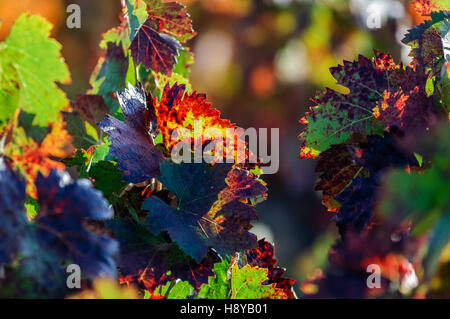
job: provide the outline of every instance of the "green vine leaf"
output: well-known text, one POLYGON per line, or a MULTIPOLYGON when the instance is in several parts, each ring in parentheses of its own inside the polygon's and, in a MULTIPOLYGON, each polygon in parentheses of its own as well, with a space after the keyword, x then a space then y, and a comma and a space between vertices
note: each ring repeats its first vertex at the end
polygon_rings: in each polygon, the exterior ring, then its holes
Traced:
POLYGON ((12 117, 17 108, 36 115, 33 121, 35 125, 45 126, 49 123, 57 121, 59 111, 68 106, 68 101, 64 92, 57 86, 56 82, 65 83, 70 82, 70 74, 67 66, 61 56, 61 46, 56 40, 49 38, 52 25, 41 17, 22 14, 15 22, 11 29, 10 33, 4 42, 0 44, 0 126, 12 117))
POLYGON ((264 282, 268 280, 268 270, 264 268, 254 267, 247 265, 240 269, 238 265, 234 265, 231 271, 231 299, 284 299, 285 295, 281 289, 275 288, 275 284, 264 285, 264 282))
POLYGON ((230 290, 229 283, 229 276, 228 272, 230 265, 230 258, 228 257, 223 259, 220 263, 215 263, 213 271, 215 275, 214 277, 208 277, 208 284, 203 284, 198 294, 199 298, 216 299, 228 299, 230 290))
POLYGON ((215 265, 213 269, 215 276, 209 278, 208 283, 203 285, 199 293, 199 298, 218 299, 285 299, 286 296, 282 289, 276 288, 276 283, 267 284, 268 278, 268 269, 249 265, 248 264, 241 268, 228 257, 215 265))
POLYGON ((167 299, 185 299, 189 297, 194 290, 194 288, 186 281, 178 281, 174 282, 169 282, 163 286, 158 286, 160 287, 156 288, 155 293, 160 294, 158 295, 163 296, 167 299))

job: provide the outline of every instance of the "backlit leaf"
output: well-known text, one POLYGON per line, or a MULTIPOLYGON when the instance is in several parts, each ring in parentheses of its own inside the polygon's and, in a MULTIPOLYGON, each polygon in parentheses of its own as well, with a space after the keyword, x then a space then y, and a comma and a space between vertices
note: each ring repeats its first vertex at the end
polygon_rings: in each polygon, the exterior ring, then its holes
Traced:
POLYGON ((155 291, 156 294, 167 299, 186 299, 190 296, 193 291, 193 288, 188 282, 184 281, 178 281, 176 282, 170 282, 163 286, 158 287, 155 291))
POLYGON ((146 69, 151 69, 155 72, 164 74, 170 77, 175 64, 177 63, 178 50, 183 49, 179 42, 183 42, 193 37, 195 34, 192 27, 190 18, 184 6, 176 2, 169 2, 158 0, 146 0, 142 1, 136 1, 134 7, 128 3, 128 12, 132 11, 143 10, 142 5, 145 3, 147 11, 147 20, 142 24, 138 16, 130 17, 130 25, 133 35, 137 25, 141 26, 140 27, 131 44, 130 48, 135 64, 138 65, 142 63, 146 69))
POLYGON ((58 119, 58 112, 68 106, 68 101, 63 91, 57 87, 56 82, 65 83, 70 81, 69 71, 60 54, 61 46, 56 40, 49 38, 51 26, 43 17, 22 14, 15 22, 6 40, 0 44, 0 97, 0 125, 12 117, 16 109, 21 109, 36 115, 32 123, 44 126, 58 119))
POLYGON ((208 278, 208 283, 203 284, 200 290, 198 295, 200 298, 215 299, 228 299, 230 296, 230 292, 229 277, 232 275, 229 273, 230 263, 230 258, 225 258, 219 263, 215 263, 213 271, 215 275, 208 278))
POLYGON ((428 15, 432 12, 434 11, 445 10, 450 10, 450 2, 447 0, 414 0, 412 4, 412 7, 419 13, 423 15, 428 15))
POLYGON ((343 65, 329 69, 338 83, 348 88, 350 92, 346 95, 330 89, 317 93, 312 100, 315 104, 301 121, 306 126, 299 136, 303 142, 301 148, 301 158, 310 157, 315 157, 323 151, 328 149, 331 145, 345 143, 354 133, 369 134, 380 132, 380 128, 373 120, 372 110, 377 102, 383 99, 383 91, 389 87, 389 73, 398 67, 393 62, 390 56, 375 51, 376 56, 374 62, 360 55, 359 60, 354 62, 344 61, 343 65))
POLYGON ((285 272, 285 269, 276 266, 278 261, 278 260, 274 258, 274 246, 270 243, 262 239, 258 241, 258 247, 251 250, 246 254, 248 264, 253 267, 258 266, 256 267, 264 268, 268 270, 268 277, 267 284, 274 284, 276 289, 281 289, 286 296, 290 299, 296 299, 295 292, 294 294, 293 288, 295 280, 291 278, 282 277, 285 272))
POLYGON ((132 56, 136 65, 143 64, 146 69, 152 69, 153 71, 162 73, 170 76, 178 55, 178 51, 182 46, 177 40, 166 34, 157 32, 151 21, 146 21, 141 27, 131 45, 130 48, 132 56))
POLYGON ((230 259, 224 259, 214 266, 214 277, 210 277, 208 283, 203 285, 199 293, 199 298, 216 299, 286 299, 286 296, 282 289, 277 288, 275 284, 268 284, 268 269, 256 266, 254 267, 248 264, 241 268, 236 264, 230 265, 230 259))
POLYGON ((250 221, 257 219, 256 212, 251 204, 245 204, 241 201, 265 195, 265 187, 256 182, 252 185, 245 180, 248 172, 241 170, 231 170, 229 165, 219 164, 209 167, 205 164, 185 164, 179 165, 163 162, 161 169, 162 176, 160 180, 168 189, 174 192, 178 199, 176 208, 172 207, 157 197, 151 197, 144 202, 143 209, 150 211, 146 220, 152 233, 157 234, 167 230, 172 240, 178 243, 181 249, 198 261, 201 261, 206 254, 209 247, 213 247, 221 255, 232 255, 236 252, 254 247, 256 243, 256 236, 248 232, 251 227, 250 221), (241 180, 244 187, 239 187, 241 180))
POLYGON ((55 159, 63 159, 71 155, 73 151, 72 139, 65 128, 65 123, 60 120, 58 122, 50 124, 50 131, 44 138, 41 143, 37 143, 31 138, 27 137, 24 129, 20 127, 15 128, 12 133, 12 141, 5 146, 5 154, 14 160, 14 166, 18 168, 24 173, 27 184, 27 193, 34 198, 36 198, 36 191, 34 182, 39 173, 48 175, 51 169, 63 170, 66 166, 61 162, 55 159))
POLYGON ((247 265, 242 268, 240 268, 235 264, 231 270, 231 295, 230 299, 286 299, 286 297, 282 290, 277 288, 275 284, 264 284, 267 280, 268 270, 264 268, 254 267, 247 265))
POLYGON ((228 120, 221 119, 219 110, 212 108, 211 103, 207 102, 205 94, 200 94, 196 92, 190 93, 185 93, 186 89, 185 85, 175 85, 171 87, 167 84, 164 88, 161 98, 153 97, 153 104, 158 123, 163 137, 164 144, 168 150, 172 150, 173 147, 181 142, 191 147, 194 151, 209 141, 208 147, 214 147, 217 153, 211 154, 213 157, 217 154, 223 155, 223 157, 219 156, 219 160, 232 159, 241 163, 250 158, 244 141, 238 142, 238 138, 244 133, 244 130, 237 127, 228 120))

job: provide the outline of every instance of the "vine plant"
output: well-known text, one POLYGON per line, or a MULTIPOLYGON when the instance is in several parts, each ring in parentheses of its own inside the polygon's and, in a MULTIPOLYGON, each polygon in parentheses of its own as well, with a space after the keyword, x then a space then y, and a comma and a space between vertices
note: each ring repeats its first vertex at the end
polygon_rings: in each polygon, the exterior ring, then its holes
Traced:
POLYGON ((319 92, 311 99, 315 104, 300 121, 305 127, 299 136, 302 141, 300 158, 318 157, 316 170, 321 175, 314 189, 322 192, 323 203, 332 214, 340 233, 340 240, 330 249, 328 270, 301 287, 309 297, 366 297, 445 296, 447 288, 444 283, 448 280, 448 244, 450 240, 449 165, 449 114, 450 28, 448 1, 414 1, 414 7, 427 17, 423 23, 408 31, 403 40, 410 48, 412 61, 409 65, 397 64, 390 55, 375 51, 373 59, 361 56, 354 62, 344 61, 343 65, 331 69, 331 73, 338 83, 349 90, 344 94, 328 89, 319 92), (366 280, 373 269, 378 269, 382 278, 379 285, 370 285, 366 280))
MULTIPOLYGON (((0 235, 0 262, 5 272, 0 294, 10 297, 65 297, 74 293, 66 285, 66 265, 77 264, 81 269, 83 290, 78 297, 111 296, 102 294, 108 286, 123 297, 176 298, 294 298, 292 279, 283 277, 284 270, 276 266, 273 245, 249 232, 257 216, 255 206, 266 198, 266 188, 257 165, 241 164, 174 163, 171 158, 172 132, 178 128, 188 129, 192 136, 183 141, 202 146, 215 142, 213 138, 199 141, 193 134, 194 123, 201 121, 203 130, 214 128, 223 131, 237 126, 222 118, 202 94, 193 91, 188 79, 189 67, 193 62, 193 55, 185 43, 195 35, 186 8, 176 2, 156 0, 124 0, 120 25, 104 34, 100 45, 105 51, 90 79, 91 89, 68 104, 63 92, 56 86, 55 81, 67 82, 70 74, 60 56, 60 45, 49 37, 50 25, 41 18, 24 14, 16 22, 1 49, 1 117, 3 145, 0 185, 0 235)), ((248 156, 248 150, 228 147, 224 140, 227 157, 248 156)))
MULTIPOLYGON (((101 298, 297 298, 293 291, 294 280, 284 277, 284 269, 277 266, 273 245, 251 233, 252 222, 257 220, 256 205, 267 198, 267 190, 257 164, 175 163, 171 158, 173 130, 183 128, 192 134, 183 142, 204 146, 215 142, 214 138, 198 140, 194 133, 194 123, 201 121, 202 130, 213 128, 222 132, 238 128, 208 103, 205 95, 194 91, 189 81, 189 68, 195 58, 185 43, 196 35, 185 7, 173 1, 159 0, 122 0, 121 25, 104 33, 100 46, 105 51, 90 79, 91 90, 69 102, 57 84, 70 82, 69 70, 60 55, 61 45, 49 36, 51 25, 39 16, 21 15, 0 47, 0 265, 2 272, 0 297, 101 298), (80 267, 82 291, 75 295, 67 284, 67 266, 72 264, 80 267)), ((322 191, 324 203, 332 212, 342 237, 330 252, 330 264, 324 275, 302 285, 302 290, 308 297, 341 296, 439 295, 444 290, 432 285, 432 278, 444 276, 450 261, 442 259, 450 232, 448 191, 449 171, 448 87, 449 79, 449 13, 438 2, 417 1, 417 7, 431 18, 407 33, 404 42, 411 46, 413 62, 407 66, 396 64, 390 56, 376 51, 373 60, 363 57, 330 70, 338 82, 349 89, 348 95, 326 89, 312 98, 316 105, 301 121, 307 126, 302 133, 301 157, 319 157, 317 171, 322 173, 315 189, 322 191), (383 286, 375 290, 367 289, 365 265, 382 265, 383 286)), ((228 156, 250 158, 248 149, 229 148, 226 139, 223 146, 228 156)))

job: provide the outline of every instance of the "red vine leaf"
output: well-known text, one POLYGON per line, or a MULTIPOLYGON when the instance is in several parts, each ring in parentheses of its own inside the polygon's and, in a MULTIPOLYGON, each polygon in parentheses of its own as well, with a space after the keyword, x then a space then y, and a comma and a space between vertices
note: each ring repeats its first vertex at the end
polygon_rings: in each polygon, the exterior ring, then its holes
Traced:
POLYGON ((389 74, 395 69, 400 67, 393 63, 392 58, 388 55, 375 51, 375 57, 374 62, 363 56, 359 56, 358 61, 352 62, 344 61, 344 64, 329 70, 338 83, 351 91, 346 95, 330 89, 318 92, 311 100, 316 104, 300 121, 306 126, 299 137, 303 142, 301 146, 301 158, 314 157, 327 149, 332 145, 344 143, 355 133, 369 134, 379 132, 380 128, 373 120, 372 109, 377 102, 383 99, 383 91, 389 87, 389 74))
POLYGON ((420 129, 424 129, 428 126, 429 112, 427 107, 428 101, 423 85, 417 85, 412 91, 394 90, 396 89, 386 90, 383 94, 384 98, 377 105, 374 109, 374 117, 383 123, 386 129, 396 126, 406 132, 410 133, 420 129))
POLYGON ((146 69, 151 69, 156 72, 165 74, 170 76, 174 66, 177 61, 176 58, 178 55, 178 50, 182 48, 181 44, 175 39, 170 36, 163 33, 158 33, 150 20, 147 20, 140 28, 130 47, 132 57, 136 65, 143 63, 146 69))
POLYGON ((175 165, 164 162, 161 166, 162 176, 159 180, 177 196, 177 204, 175 209, 156 196, 148 198, 143 205, 143 209, 149 211, 146 220, 150 231, 155 234, 167 231, 171 239, 178 244, 180 248, 199 262, 205 257, 210 247, 223 256, 251 248, 256 245, 256 236, 248 232, 251 227, 250 221, 258 219, 253 204, 244 202, 264 195, 266 189, 255 184, 246 184, 246 191, 238 190, 232 191, 234 180, 244 180, 248 172, 243 170, 229 172, 230 165, 218 164, 208 168, 205 164, 191 164, 175 165), (242 177, 235 176, 238 174, 242 175, 242 177), (225 179, 228 173, 229 178, 225 179))
POLYGON ((295 293, 293 291, 293 287, 295 280, 291 278, 283 277, 285 270, 276 266, 278 260, 274 258, 274 246, 270 243, 262 239, 258 241, 258 247, 251 250, 246 254, 247 258, 248 264, 253 267, 257 267, 266 268, 268 271, 268 284, 275 284, 275 288, 281 289, 288 299, 296 299, 295 293))
POLYGON ((193 37, 195 34, 192 27, 192 22, 185 6, 179 3, 165 0, 146 0, 148 17, 148 20, 152 26, 155 26, 155 30, 159 33, 163 32, 175 36, 181 41, 187 40, 193 37))
POLYGON ((74 149, 72 143, 72 136, 65 130, 66 123, 61 120, 50 124, 50 132, 44 138, 40 144, 25 135, 25 131, 20 128, 14 129, 12 133, 12 141, 5 148, 5 155, 14 160, 14 166, 19 168, 24 173, 27 184, 27 194, 36 199, 36 189, 34 182, 40 172, 44 175, 48 175, 52 169, 64 170, 65 166, 62 162, 56 159, 63 159, 72 155, 74 149))
POLYGON ((169 151, 181 141, 196 148, 203 145, 208 141, 214 147, 216 152, 223 153, 223 159, 238 159, 240 164, 250 157, 245 141, 241 143, 236 140, 245 131, 237 127, 228 120, 221 119, 219 110, 212 108, 211 103, 207 102, 205 94, 201 94, 194 92, 190 94, 185 92, 186 86, 176 84, 171 87, 167 84, 164 88, 161 99, 154 98, 153 103, 159 127, 160 127, 164 144, 169 151), (220 139, 215 142, 217 135, 214 131, 220 133, 220 139), (182 130, 186 130, 188 134, 178 135, 182 130), (204 134, 196 134, 195 129, 197 124, 197 130, 204 134), (234 135, 230 136, 229 132, 234 132, 234 135))

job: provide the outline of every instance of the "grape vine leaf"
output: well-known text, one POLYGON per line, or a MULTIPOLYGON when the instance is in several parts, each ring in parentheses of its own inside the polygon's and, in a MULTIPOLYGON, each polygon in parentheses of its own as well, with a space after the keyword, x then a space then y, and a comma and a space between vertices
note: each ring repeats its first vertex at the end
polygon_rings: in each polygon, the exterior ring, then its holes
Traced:
POLYGON ((410 55, 413 59, 412 63, 417 70, 422 70, 422 72, 439 78, 441 76, 440 72, 445 61, 444 50, 445 52, 445 25, 448 25, 450 16, 450 12, 442 11, 438 12, 433 12, 430 14, 431 20, 426 20, 421 24, 409 30, 402 41, 405 44, 411 47, 410 55))
POLYGON ((92 278, 98 276, 114 276, 116 271, 114 258, 118 250, 117 243, 108 237, 87 229, 85 223, 89 220, 100 220, 111 217, 112 212, 97 191, 93 190, 88 181, 80 180, 74 183, 66 172, 51 171, 49 177, 38 175, 36 183, 38 192, 39 212, 32 220, 28 220, 24 211, 25 195, 25 181, 12 171, 11 167, 2 161, 0 165, 0 188, 2 192, 0 196, 2 222, 0 230, 3 239, 10 239, 0 244, 0 256, 2 264, 14 260, 18 261, 9 265, 7 280, 1 283, 6 287, 11 285, 11 290, 23 297, 28 296, 32 297, 34 292, 40 296, 59 297, 63 296, 67 287, 65 283, 67 274, 60 263, 69 261, 80 265, 83 275, 92 278))
POLYGON ((140 221, 132 221, 128 219, 122 219, 116 218, 107 222, 107 227, 113 231, 115 236, 120 243, 121 257, 118 264, 121 275, 121 282, 126 283, 135 283, 142 287, 153 294, 157 287, 171 281, 179 279, 190 283, 195 289, 199 289, 202 284, 206 282, 211 275, 213 266, 219 259, 215 253, 210 251, 200 264, 182 252, 175 243, 169 242, 162 236, 153 236, 140 221))
POLYGON ((254 267, 247 265, 240 269, 238 265, 234 265, 231 270, 231 295, 230 299, 285 299, 286 297, 282 289, 276 288, 276 284, 264 284, 268 278, 268 270, 264 268, 254 267))
POLYGON ((430 19, 425 21, 421 24, 410 29, 402 40, 403 43, 411 47, 411 51, 410 55, 413 59, 413 63, 416 67, 416 69, 421 69, 425 72, 430 73, 434 76, 440 77, 440 69, 445 59, 444 53, 445 47, 444 41, 445 35, 445 25, 447 24, 450 17, 450 12, 446 11, 433 11, 430 15, 430 19))
POLYGON ((16 127, 12 132, 12 137, 10 142, 6 144, 4 154, 9 157, 14 161, 14 166, 23 172, 27 183, 27 192, 31 197, 36 198, 36 190, 34 182, 39 172, 47 175, 51 169, 56 169, 63 170, 66 166, 56 159, 63 159, 71 155, 73 151, 72 138, 66 130, 64 122, 61 119, 49 125, 49 132, 40 143, 33 140, 33 138, 27 136, 25 129, 22 127, 16 127))
POLYGON ((146 21, 141 27, 130 46, 131 54, 136 65, 143 64, 146 69, 151 69, 156 72, 171 75, 173 67, 176 62, 176 58, 178 55, 178 50, 182 48, 182 45, 175 39, 163 33, 159 34, 154 28, 150 21, 146 21))
MULTIPOLYGON (((136 65, 143 64, 146 69, 151 69, 155 72, 164 74, 170 76, 177 61, 178 50, 182 49, 180 42, 184 42, 194 36, 190 18, 184 6, 175 2, 167 2, 159 0, 145 0, 147 11, 147 19, 140 27, 131 44, 130 48, 132 56, 136 65)), ((130 24, 136 25, 133 21, 138 19, 130 19, 130 24)))
POLYGON ((63 91, 57 86, 55 82, 66 83, 70 81, 69 71, 61 56, 61 46, 56 40, 49 38, 51 28, 51 24, 41 17, 22 14, 15 22, 6 40, 0 44, 0 84, 0 126, 12 117, 17 108, 36 115, 32 124, 45 126, 49 123, 57 120, 59 111, 67 107, 69 103, 63 91))
POLYGON ((2 222, 0 226, 0 235, 2 239, 0 246, 0 261, 6 274, 2 280, 2 288, 0 292, 0 296, 5 297, 29 298, 56 297, 64 296, 66 287, 65 282, 65 272, 60 266, 58 258, 53 251, 43 250, 36 241, 36 234, 34 224, 29 221, 24 210, 25 196, 25 180, 12 170, 10 163, 6 164, 4 160, 0 157, 0 215, 2 222))
POLYGON ((162 160, 162 153, 154 145, 151 137, 149 131, 153 130, 150 111, 147 107, 146 96, 145 92, 141 86, 135 87, 129 84, 129 88, 118 94, 119 102, 125 119, 125 123, 109 115, 97 125, 108 135, 111 143, 109 155, 116 158, 118 162, 117 167, 123 174, 123 181, 131 183, 140 183, 159 175, 159 166, 162 160))
POLYGON ((178 197, 177 207, 173 208, 157 197, 151 197, 144 201, 143 209, 149 211, 146 221, 152 233, 158 234, 166 230, 173 241, 177 242, 181 249, 198 261, 201 261, 206 254, 209 247, 213 247, 221 255, 233 254, 238 251, 251 248, 256 246, 256 236, 248 232, 251 227, 250 221, 257 219, 256 212, 251 204, 241 202, 264 195, 266 189, 259 182, 251 184, 246 179, 248 172, 243 170, 230 170, 230 165, 219 164, 209 167, 205 164, 184 164, 180 165, 163 162, 161 166, 162 176, 159 180, 178 197), (244 180, 242 184, 235 182, 244 180))
POLYGON ((168 299, 186 299, 191 295, 194 290, 194 288, 186 281, 178 281, 176 282, 170 282, 162 286, 160 286, 156 289, 155 290, 155 294, 156 294, 161 297, 168 299))
POLYGON ((158 32, 164 32, 177 38, 181 43, 191 38, 195 35, 190 17, 186 10, 185 6, 174 1, 156 0, 144 0, 147 6, 148 19, 158 32))
POLYGON ((389 87, 389 73, 398 66, 393 65, 391 56, 375 51, 375 57, 374 61, 360 55, 357 62, 344 61, 344 64, 329 70, 338 83, 351 91, 346 95, 330 89, 318 92, 312 100, 316 105, 299 121, 306 126, 299 137, 302 141, 300 158, 315 157, 323 151, 328 149, 331 145, 345 143, 354 133, 371 134, 378 133, 382 131, 378 124, 374 123, 372 110, 375 104, 383 98, 383 91, 389 87))
POLYGON ((52 170, 47 178, 39 174, 36 181, 40 210, 33 221, 36 226, 36 232, 39 244, 42 249, 56 252, 60 258, 66 258, 79 265, 84 275, 90 278, 100 276, 117 277, 115 259, 119 251, 118 242, 106 236, 98 234, 88 229, 84 224, 88 220, 103 221, 112 218, 113 213, 108 204, 99 191, 94 190, 89 180, 81 179, 74 182, 66 172, 52 170))
POLYGON ((190 94, 185 92, 187 86, 175 84, 171 88, 168 83, 164 88, 161 98, 153 97, 153 104, 161 134, 162 134, 164 144, 168 150, 172 150, 175 145, 182 142, 190 146, 195 150, 198 146, 202 146, 209 141, 207 148, 213 146, 217 152, 223 154, 223 160, 228 159, 238 159, 241 163, 250 157, 245 143, 238 143, 234 137, 238 138, 242 134, 244 130, 237 127, 229 121, 220 118, 220 112, 216 109, 211 107, 211 103, 207 102, 205 94, 201 94, 194 92, 190 94), (230 129, 234 134, 229 134, 230 129), (198 134, 199 130, 203 134, 198 134))
POLYGON ((157 197, 151 197, 144 202, 143 209, 149 211, 147 218, 150 231, 155 234, 158 234, 165 230, 168 232, 172 240, 178 243, 181 249, 198 261, 201 261, 208 251, 208 245, 204 242, 208 239, 208 234, 201 235, 202 229, 202 218, 207 222, 214 223, 214 221, 204 217, 217 199, 219 192, 226 187, 225 180, 227 174, 230 169, 229 165, 216 165, 208 168, 206 164, 190 164, 186 163, 181 165, 173 164, 166 161, 161 163, 161 176, 158 180, 177 196, 177 209, 171 207, 157 197))
POLYGON ((274 287, 283 291, 287 298, 292 299, 296 299, 295 292, 294 294, 293 287, 295 280, 291 278, 282 277, 285 272, 285 269, 276 266, 278 260, 274 258, 274 246, 270 243, 263 239, 258 241, 258 247, 248 251, 246 255, 248 264, 253 267, 258 267, 267 269, 268 273, 268 277, 267 284, 274 284, 274 287))
POLYGON ((447 11, 434 11, 430 13, 430 19, 426 20, 421 24, 415 26, 407 32, 403 40, 402 41, 403 43, 407 44, 415 40, 419 40, 422 36, 424 32, 434 25, 449 18, 450 13, 447 11))
POLYGON ((254 267, 248 264, 241 268, 236 264, 231 264, 229 257, 214 265, 214 277, 210 277, 208 283, 203 285, 199 293, 199 298, 218 299, 286 299, 286 296, 282 289, 277 288, 275 284, 267 284, 268 280, 268 269, 256 266, 254 267))
POLYGON ((229 281, 229 270, 231 262, 231 258, 225 257, 222 261, 215 264, 213 269, 214 275, 208 278, 208 283, 203 284, 198 294, 198 298, 217 299, 227 299, 230 297, 229 292, 230 292, 229 281))

